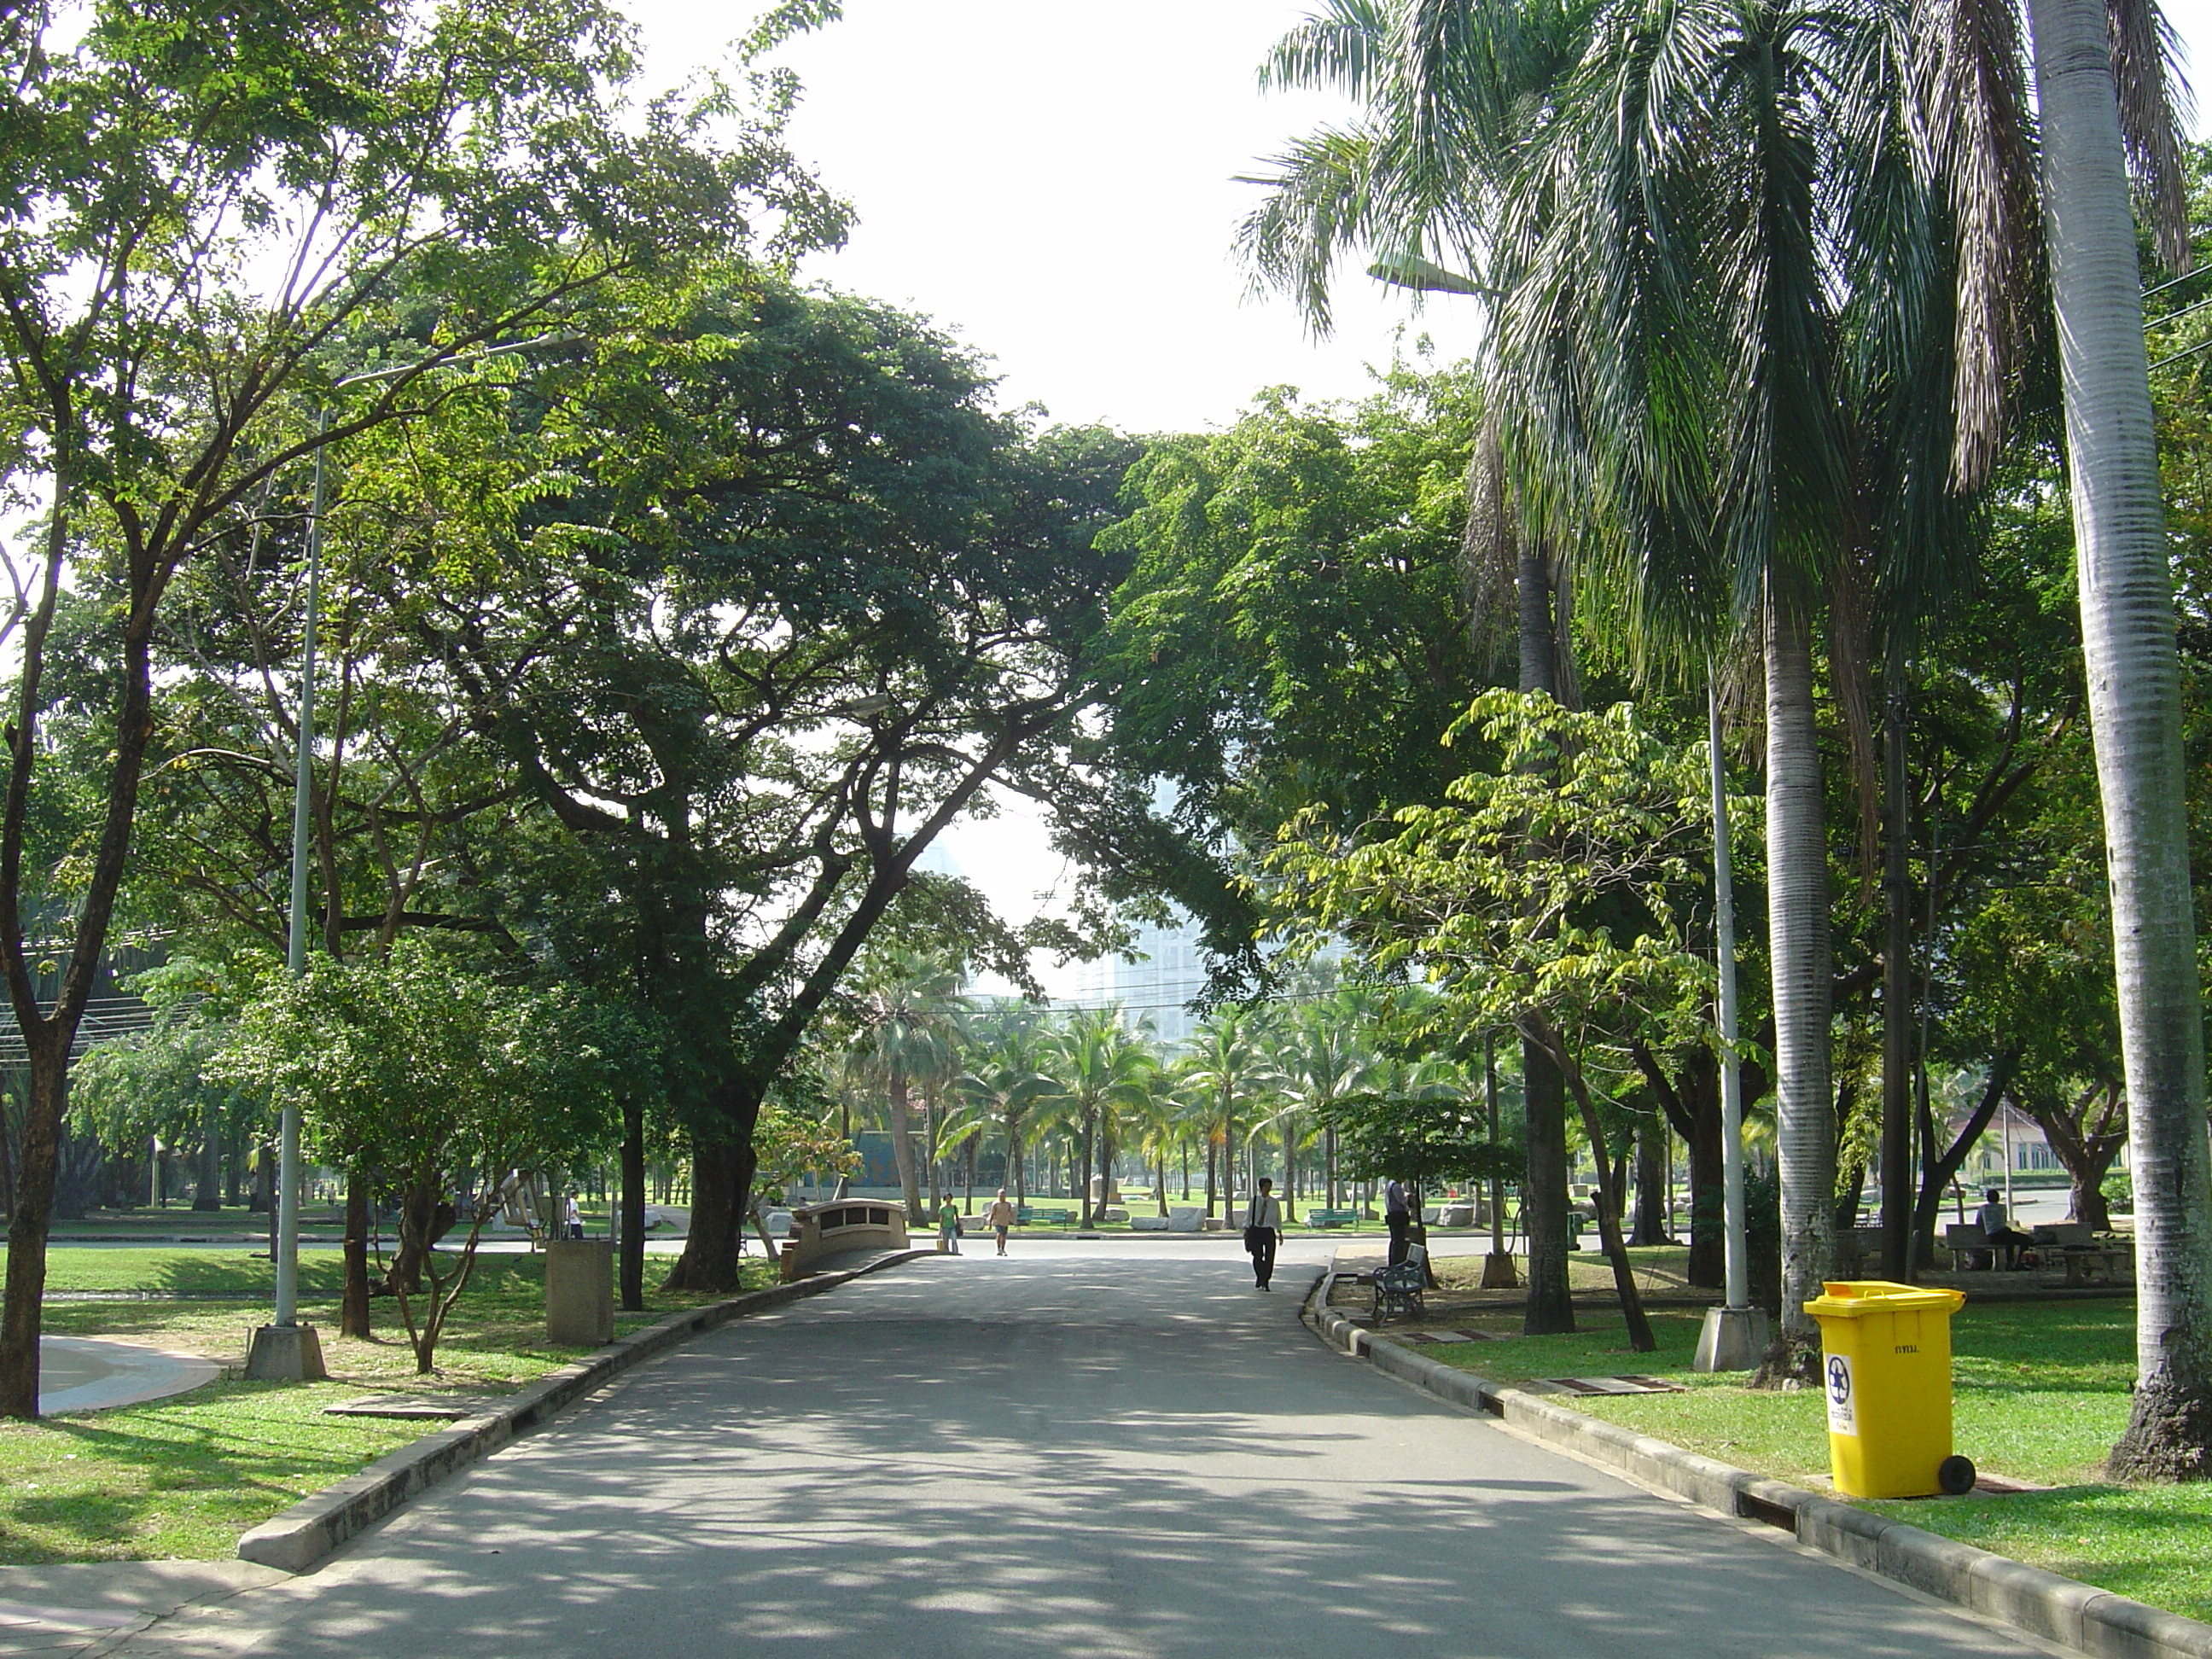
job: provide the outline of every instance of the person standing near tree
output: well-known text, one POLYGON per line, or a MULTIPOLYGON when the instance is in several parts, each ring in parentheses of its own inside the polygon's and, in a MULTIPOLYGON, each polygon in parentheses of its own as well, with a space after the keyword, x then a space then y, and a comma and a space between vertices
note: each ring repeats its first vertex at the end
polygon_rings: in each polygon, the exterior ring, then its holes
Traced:
POLYGON ((1256 1194, 1249 1200, 1244 1231, 1244 1247, 1252 1256, 1257 1289, 1268 1291, 1281 1231, 1281 1212, 1279 1200, 1273 1196, 1272 1178, 1261 1178, 1256 1194))
POLYGON ((1407 1260, 1411 1220, 1408 1194, 1403 1183, 1394 1177, 1386 1185, 1384 1194, 1385 1219, 1389 1236, 1388 1265, 1397 1266, 1407 1260))
POLYGON ((987 1214, 987 1224, 994 1230, 996 1240, 996 1255, 1002 1257, 1006 1255, 1009 1231, 1018 1221, 1018 1209, 1009 1200, 1006 1190, 1001 1188, 987 1214))

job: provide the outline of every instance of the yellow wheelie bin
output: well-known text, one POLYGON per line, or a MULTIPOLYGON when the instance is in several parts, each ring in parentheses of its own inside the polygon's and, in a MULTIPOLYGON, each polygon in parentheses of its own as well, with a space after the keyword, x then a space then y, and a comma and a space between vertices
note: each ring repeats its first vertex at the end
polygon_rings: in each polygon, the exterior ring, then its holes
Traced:
POLYGON ((1882 1498, 1964 1493, 1975 1485, 1974 1465, 1954 1453, 1950 1319, 1966 1299, 1961 1292, 1879 1281, 1844 1281, 1826 1283, 1824 1294, 1803 1304, 1822 1328, 1824 1375, 1833 1481, 1839 1494, 1882 1498))

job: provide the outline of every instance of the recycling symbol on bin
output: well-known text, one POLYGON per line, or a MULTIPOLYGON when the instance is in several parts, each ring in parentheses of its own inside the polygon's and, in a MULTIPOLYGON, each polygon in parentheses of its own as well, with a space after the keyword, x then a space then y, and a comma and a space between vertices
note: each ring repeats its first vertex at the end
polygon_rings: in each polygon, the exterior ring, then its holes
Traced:
POLYGON ((1850 1400, 1851 1385, 1850 1369, 1845 1360, 1840 1357, 1831 1357, 1827 1362, 1828 1394, 1832 1403, 1841 1406, 1850 1400))

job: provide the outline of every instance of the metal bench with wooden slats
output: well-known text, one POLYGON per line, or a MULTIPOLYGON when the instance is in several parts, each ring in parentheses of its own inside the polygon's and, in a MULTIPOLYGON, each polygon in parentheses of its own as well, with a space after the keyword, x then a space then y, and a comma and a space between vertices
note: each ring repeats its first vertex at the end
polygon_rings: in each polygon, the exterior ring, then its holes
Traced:
POLYGON ((1385 1323, 1394 1314, 1418 1319, 1425 1316, 1425 1294, 1427 1284, 1428 1253, 1425 1246, 1413 1245, 1405 1262, 1375 1268, 1370 1278, 1373 1297, 1372 1317, 1376 1324, 1385 1323))

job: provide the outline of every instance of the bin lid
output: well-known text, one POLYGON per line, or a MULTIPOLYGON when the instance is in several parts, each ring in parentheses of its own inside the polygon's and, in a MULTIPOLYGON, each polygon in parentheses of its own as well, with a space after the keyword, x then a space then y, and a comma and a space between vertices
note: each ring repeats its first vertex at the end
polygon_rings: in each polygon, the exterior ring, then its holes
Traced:
POLYGON ((1875 1314, 1941 1310, 1954 1313, 1967 1298, 1956 1290, 1929 1288, 1879 1280, 1826 1282, 1823 1294, 1803 1304, 1807 1312, 1817 1317, 1854 1318, 1875 1314))

